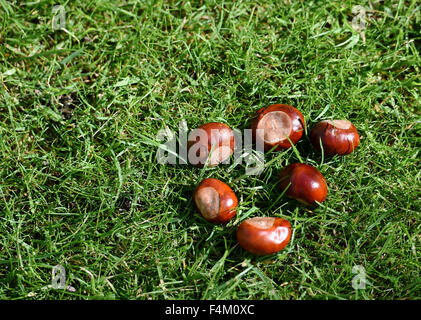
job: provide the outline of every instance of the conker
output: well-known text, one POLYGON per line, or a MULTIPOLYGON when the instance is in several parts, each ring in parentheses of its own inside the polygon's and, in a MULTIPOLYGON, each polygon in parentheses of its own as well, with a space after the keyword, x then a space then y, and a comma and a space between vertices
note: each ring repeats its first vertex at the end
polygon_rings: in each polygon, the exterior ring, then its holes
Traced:
POLYGON ((331 156, 336 154, 341 155, 345 155, 351 153, 359 144, 359 136, 355 126, 349 120, 325 120, 318 123, 311 131, 310 136, 310 140, 314 147, 320 151, 320 140, 325 154, 331 156))
POLYGON ((188 143, 188 158, 190 163, 203 168, 209 156, 208 166, 211 167, 215 166, 229 158, 234 151, 235 143, 234 133, 230 127, 222 123, 216 122, 212 122, 203 125, 195 129, 189 134, 188 143))
POLYGON ((240 224, 237 230, 237 240, 241 247, 250 252, 257 255, 266 255, 275 253, 283 249, 288 243, 291 237, 291 227, 290 222, 282 218, 268 217, 254 217, 246 220, 240 224))
POLYGON ((276 146, 276 150, 285 149, 291 147, 291 142, 295 145, 302 136, 305 129, 305 121, 301 112, 292 106, 281 104, 275 104, 258 110, 257 115, 251 122, 251 127, 253 134, 253 138, 255 142, 263 143, 266 152, 276 146), (257 129, 263 129, 258 131, 257 129))
POLYGON ((217 179, 211 178, 207 178, 200 182, 195 191, 193 196, 197 209, 206 220, 213 223, 225 223, 232 219, 236 214, 236 210, 238 203, 237 197, 231 188, 225 183, 217 179))
POLYGON ((280 186, 282 191, 286 189, 286 195, 308 205, 315 205, 324 201, 327 196, 327 187, 325 178, 318 169, 310 165, 299 163, 293 163, 282 169, 280 173, 280 186))

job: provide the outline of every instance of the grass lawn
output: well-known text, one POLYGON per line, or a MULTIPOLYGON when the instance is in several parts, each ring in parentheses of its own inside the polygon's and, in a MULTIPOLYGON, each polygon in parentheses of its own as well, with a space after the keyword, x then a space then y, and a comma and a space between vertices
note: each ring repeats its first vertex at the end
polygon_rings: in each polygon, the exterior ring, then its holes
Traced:
POLYGON ((0 219, 0 299, 421 299, 421 199, 420 166, 421 134, 421 7, 418 1, 263 1, 258 5, 251 1, 174 1, 107 0, 61 1, 65 12, 65 29, 54 29, 54 6, 58 1, 0 1, 0 219), (245 175, 245 164, 200 169, 189 165, 162 165, 156 161, 158 131, 167 127, 176 132, 182 120, 192 129, 206 122, 217 121, 241 130, 246 129, 257 110, 272 103, 292 104, 304 114, 308 129, 322 119, 350 119, 361 133, 360 147, 349 156, 324 158, 310 144, 307 132, 294 149, 265 154, 265 169, 260 175, 245 175), (276 216, 290 220, 294 233, 288 246, 276 255, 258 257, 245 252, 237 243, 234 234, 240 221, 253 216, 276 216), (282 166, 300 161, 316 166, 325 176, 329 190, 327 200, 314 210, 280 194, 277 176, 282 166), (224 226, 207 223, 195 210, 191 192, 204 177, 220 178, 233 188, 239 199, 238 217, 224 226), (55 289, 52 269, 59 264, 65 269, 67 289, 55 289), (363 266, 366 277, 366 288, 353 289, 354 267, 363 266), (357 3, 365 8, 365 27, 353 28, 352 20, 362 26, 364 16, 352 10, 357 3))

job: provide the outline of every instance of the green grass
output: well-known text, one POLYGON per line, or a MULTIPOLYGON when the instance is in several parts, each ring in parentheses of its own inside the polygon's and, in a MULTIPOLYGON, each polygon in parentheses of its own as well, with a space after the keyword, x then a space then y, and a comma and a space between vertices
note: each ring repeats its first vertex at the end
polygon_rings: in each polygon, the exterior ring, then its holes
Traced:
POLYGON ((67 31, 51 29, 53 1, 25 2, 0 0, 0 203, 0 299, 350 299, 420 299, 421 195, 420 172, 421 112, 421 6, 415 1, 370 1, 333 1, 263 1, 259 6, 250 1, 157 1, 65 1, 67 31), (264 155, 267 166, 261 175, 245 176, 245 165, 226 165, 204 170, 187 165, 162 165, 156 162, 156 133, 166 127, 178 132, 179 121, 185 121, 190 129, 210 121, 219 121, 244 130, 257 110, 272 103, 289 103, 303 112, 309 129, 321 119, 350 119, 360 131, 361 144, 352 155, 323 159, 310 145, 306 134, 294 149, 264 155), (252 216, 277 216, 290 220, 294 230, 290 244, 276 256, 254 257, 236 244, 235 231, 240 221, 252 216), (328 200, 314 210, 280 194, 276 176, 282 167, 300 159, 319 168, 328 181, 328 200), (213 226, 195 212, 191 195, 196 184, 204 177, 220 178, 232 186, 239 199, 238 217, 225 226, 213 226), (367 7, 366 41, 351 27, 353 5, 367 7), (67 284, 75 287, 75 292, 51 288, 52 268, 60 263, 66 270, 67 284), (368 282, 365 289, 352 289, 353 267, 357 264, 365 267, 368 282))

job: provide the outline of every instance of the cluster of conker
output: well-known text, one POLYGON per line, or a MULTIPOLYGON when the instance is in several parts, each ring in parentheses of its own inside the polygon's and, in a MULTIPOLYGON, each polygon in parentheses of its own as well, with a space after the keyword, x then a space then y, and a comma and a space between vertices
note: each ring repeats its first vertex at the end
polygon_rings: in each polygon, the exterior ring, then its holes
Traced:
MULTIPOLYGON (((265 151, 286 149, 296 144, 302 136, 305 129, 305 123, 303 115, 294 107, 282 104, 276 104, 260 109, 251 123, 254 141, 263 143, 265 151)), ((246 250, 257 255, 265 255, 275 253, 283 249, 288 243, 291 237, 291 224, 287 220, 276 217, 254 217, 243 221, 239 226, 236 234, 238 243, 246 250)), ((285 191, 286 195, 307 205, 314 206, 326 199, 328 190, 324 176, 313 166, 301 163, 293 163, 282 169, 279 176, 281 191, 285 191)), ((214 178, 207 178, 200 182, 194 192, 193 198, 196 206, 201 215, 211 223, 225 223, 231 220, 236 214, 238 200, 234 192, 226 183, 214 178)), ((316 124, 311 131, 309 138, 314 147, 319 151, 323 149, 324 155, 345 155, 350 153, 359 145, 359 136, 354 125, 349 120, 325 120, 316 124)), ((191 139, 188 143, 189 153, 201 151, 201 155, 195 165, 203 167, 207 161, 209 166, 215 166, 229 158, 234 151, 234 133, 226 124, 212 122, 199 127, 200 131, 208 136, 206 140, 191 139)))

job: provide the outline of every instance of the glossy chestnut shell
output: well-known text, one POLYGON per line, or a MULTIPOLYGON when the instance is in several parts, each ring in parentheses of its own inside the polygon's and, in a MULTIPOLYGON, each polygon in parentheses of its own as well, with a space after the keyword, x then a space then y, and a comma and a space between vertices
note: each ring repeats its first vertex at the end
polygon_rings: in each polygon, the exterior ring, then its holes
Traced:
POLYGON ((310 132, 310 141, 317 150, 321 151, 320 140, 325 154, 331 156, 336 154, 341 155, 345 155, 351 153, 359 144, 359 135, 354 125, 349 120, 325 120, 318 123, 310 132))
POLYGON ((275 104, 258 110, 257 115, 251 122, 251 127, 253 134, 253 138, 255 142, 263 143, 266 152, 276 146, 276 150, 286 149, 292 146, 288 138, 291 140, 292 144, 296 144, 302 136, 305 129, 305 121, 301 112, 292 106, 281 104, 275 104))
POLYGON ((203 217, 210 222, 215 223, 225 223, 231 220, 236 214, 236 209, 238 205, 238 200, 232 189, 225 183, 217 179, 212 178, 208 178, 201 181, 195 190, 193 195, 194 201, 198 210, 203 217))
POLYGON ((288 243, 291 237, 291 227, 290 222, 282 218, 268 217, 254 217, 246 220, 239 225, 236 235, 237 236, 237 240, 241 247, 250 252, 257 255, 266 255, 275 253, 283 249, 288 243))
POLYGON ((188 140, 188 158, 190 163, 199 167, 203 167, 208 160, 207 164, 210 168, 216 166, 220 163, 228 159, 234 151, 235 145, 235 139, 234 134, 231 128, 223 123, 216 122, 212 122, 203 125, 190 132, 188 140))
POLYGON ((317 202, 321 203, 326 199, 328 190, 325 178, 318 169, 310 165, 299 163, 294 163, 282 169, 280 173, 280 186, 282 191, 286 189, 286 195, 308 205, 317 205, 317 202))

